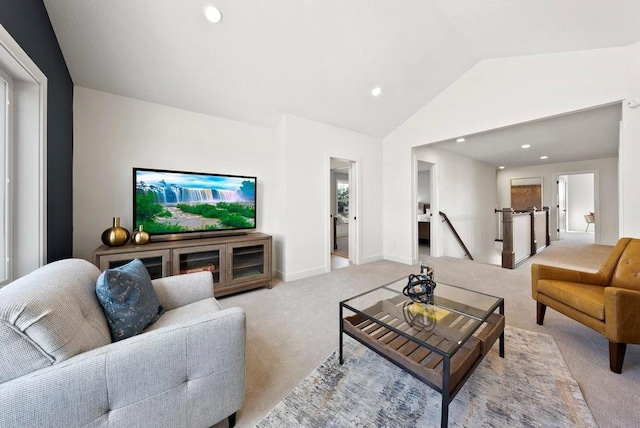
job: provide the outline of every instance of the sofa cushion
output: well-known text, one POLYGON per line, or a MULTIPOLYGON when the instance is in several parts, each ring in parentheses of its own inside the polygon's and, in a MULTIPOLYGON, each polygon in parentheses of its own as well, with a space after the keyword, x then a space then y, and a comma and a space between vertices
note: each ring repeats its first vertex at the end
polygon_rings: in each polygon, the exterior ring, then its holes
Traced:
POLYGON ((80 353, 106 345, 110 343, 109 331, 105 317, 95 295, 95 282, 100 272, 95 266, 87 261, 78 259, 66 259, 46 265, 0 289, 0 382, 4 382, 36 370, 70 358, 80 353))
POLYGON ((605 287, 597 285, 545 279, 538 280, 538 292, 548 296, 555 300, 582 312, 594 318, 604 321, 604 291, 605 287))
POLYGON ((128 338, 143 332, 144 328, 157 320, 164 310, 160 305, 147 270, 143 263, 138 258, 122 266, 105 270, 99 277, 96 283, 96 294, 105 312, 110 331, 114 342, 128 338))
POLYGON ((640 291, 640 240, 635 239, 630 241, 619 259, 613 274, 611 282, 611 286, 639 291, 640 291))
POLYGON ((149 326, 144 331, 146 332, 156 330, 168 325, 175 325, 185 321, 189 321, 200 315, 221 311, 223 310, 215 298, 208 298, 193 303, 182 306, 172 310, 166 311, 156 322, 149 326))

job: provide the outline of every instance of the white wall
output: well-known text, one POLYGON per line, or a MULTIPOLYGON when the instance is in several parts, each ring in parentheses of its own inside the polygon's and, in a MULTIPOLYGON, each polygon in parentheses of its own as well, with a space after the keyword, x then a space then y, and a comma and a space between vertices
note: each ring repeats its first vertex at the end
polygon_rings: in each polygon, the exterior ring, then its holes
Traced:
POLYGON ((286 118, 284 115, 279 122, 275 130, 274 161, 272 168, 274 176, 274 195, 276 196, 269 201, 277 215, 274 229, 268 233, 272 234, 275 275, 281 278, 286 270, 286 264, 285 253, 286 241, 285 237, 286 231, 286 220, 284 215, 286 195, 286 124, 286 118))
MULTIPOLYGON (((640 192, 638 184, 640 180, 640 169, 637 164, 640 157, 640 107, 632 108, 624 106, 622 110, 621 146, 619 154, 620 162, 620 194, 622 209, 620 213, 620 236, 633 237, 640 237, 640 223, 637 218, 640 211, 640 192)), ((628 76, 627 83, 627 98, 633 98, 640 101, 640 42, 629 47, 627 70, 628 76)))
MULTIPOLYGON (((416 159, 434 164, 439 188, 437 200, 437 209, 445 213, 455 228, 475 260, 488 263, 492 261, 491 257, 494 253, 495 225, 494 209, 497 201, 495 167, 461 155, 427 146, 414 149, 416 159)), ((435 233, 437 245, 442 250, 439 255, 463 258, 466 256, 449 228, 440 221, 434 221, 433 227, 438 229, 435 233)), ((432 210, 434 219, 440 219, 438 213, 432 210)), ((414 264, 417 255, 413 252, 414 264)), ((415 225, 416 221, 415 215, 412 223, 415 225)))
POLYGON ((258 176, 258 230, 274 236, 274 264, 277 276, 290 280, 325 272, 329 263, 329 201, 329 157, 352 160, 359 163, 360 195, 361 261, 366 262, 382 258, 381 169, 381 140, 346 130, 292 116, 284 116, 275 130, 209 116, 82 88, 76 86, 74 98, 74 256, 89 259, 93 250, 99 245, 102 231, 111 226, 112 217, 119 216, 124 227, 132 229, 132 201, 133 197, 132 168, 139 167, 258 176))
POLYGON ((275 157, 273 130, 100 92, 75 86, 74 95, 74 256, 91 260, 91 252, 101 244, 100 238, 102 231, 111 226, 113 216, 119 216, 123 227, 131 230, 133 190, 132 167, 138 167, 257 176, 258 182, 257 224, 258 230, 268 233, 278 232, 276 225, 279 197, 274 165, 275 157))
MULTIPOLYGON (((584 216, 590 212, 594 212, 595 208, 594 201, 594 174, 589 173, 587 174, 576 174, 568 175, 567 184, 567 197, 568 231, 586 232, 587 224, 584 216)), ((588 230, 593 231, 595 227, 591 226, 588 230)))
POLYGON ((356 223, 360 231, 360 259, 364 263, 382 258, 382 242, 381 237, 382 217, 381 210, 382 202, 381 140, 350 131, 286 114, 286 197, 284 201, 286 225, 286 242, 285 257, 287 265, 284 279, 288 281, 326 272, 330 265, 330 234, 331 230, 330 207, 330 157, 357 162, 356 181, 360 183, 357 196, 359 209, 355 212, 350 212, 352 219, 355 214, 358 219, 356 223))
MULTIPOLYGON (((411 260, 413 246, 411 220, 413 216, 411 188, 412 178, 412 147, 455 138, 501 127, 619 101, 627 97, 628 48, 612 48, 554 54, 485 60, 480 62, 383 140, 384 228, 383 226, 384 257, 395 260, 411 260)), ((635 149, 636 159, 640 156, 640 144, 635 149)), ((640 181, 640 169, 636 169, 639 175, 635 182, 640 181)), ((640 138, 640 122, 637 131, 640 138)))
POLYGON ((510 207, 510 180, 514 178, 533 177, 543 177, 543 206, 550 206, 550 227, 552 239, 556 240, 557 220, 557 197, 556 176, 570 173, 594 172, 598 197, 598 202, 594 209, 596 213, 596 225, 595 242, 600 244, 609 245, 615 244, 618 239, 618 158, 609 158, 598 160, 553 164, 529 167, 507 169, 498 171, 497 177, 498 191, 498 204, 500 208, 510 207))

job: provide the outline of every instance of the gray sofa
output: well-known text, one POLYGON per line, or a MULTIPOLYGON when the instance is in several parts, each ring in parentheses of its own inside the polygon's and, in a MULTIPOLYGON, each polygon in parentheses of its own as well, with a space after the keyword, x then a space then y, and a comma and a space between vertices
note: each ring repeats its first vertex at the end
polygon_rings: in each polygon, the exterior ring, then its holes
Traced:
POLYGON ((86 260, 68 259, 49 264, 0 289, 0 427, 209 427, 228 417, 230 425, 235 424, 235 414, 243 404, 245 383, 245 347, 246 319, 241 308, 222 309, 213 296, 212 275, 208 272, 168 277, 152 281, 159 299, 166 312, 140 335, 112 343, 106 319, 95 293, 95 285, 100 271, 86 260))

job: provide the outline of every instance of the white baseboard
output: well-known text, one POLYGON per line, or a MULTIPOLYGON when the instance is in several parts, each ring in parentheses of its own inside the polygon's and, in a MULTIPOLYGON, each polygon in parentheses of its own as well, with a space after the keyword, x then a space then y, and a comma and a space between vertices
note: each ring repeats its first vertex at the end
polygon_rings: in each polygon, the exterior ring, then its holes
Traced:
POLYGON ((409 265, 413 265, 414 264, 412 259, 411 258, 407 258, 389 255, 384 255, 383 259, 392 261, 409 265))
POLYGON ((373 262, 377 261, 382 260, 384 259, 382 255, 374 255, 376 256, 372 256, 366 257, 361 259, 361 264, 364 264, 373 262))
MULTIPOLYGON (((286 273, 274 269, 273 274, 284 282, 288 282, 300 279, 311 277, 329 272, 325 266, 294 273, 286 273)), ((372 256, 366 257, 361 260, 361 264, 366 264, 381 260, 388 260, 410 265, 414 264, 411 260, 402 258, 379 255, 372 256)))
POLYGON ((279 273, 280 278, 285 282, 288 282, 296 280, 314 276, 328 272, 326 271, 326 266, 320 267, 304 271, 288 274, 280 272, 279 273))

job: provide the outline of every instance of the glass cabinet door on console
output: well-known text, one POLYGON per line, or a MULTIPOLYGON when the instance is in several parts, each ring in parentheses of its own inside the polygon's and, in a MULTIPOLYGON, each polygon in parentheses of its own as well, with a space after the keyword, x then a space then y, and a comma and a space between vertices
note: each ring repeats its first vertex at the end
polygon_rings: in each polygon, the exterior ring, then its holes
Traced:
POLYGON ((230 285, 246 282, 264 279, 270 279, 270 250, 267 248, 268 242, 261 240, 248 242, 228 244, 227 248, 228 266, 229 264, 227 283, 230 285))
POLYGON ((225 245, 208 245, 202 246, 174 249, 172 258, 173 262, 172 269, 172 274, 176 275, 204 271, 212 272, 214 284, 225 284, 225 272, 223 267, 225 266, 225 245))
POLYGON ((99 260, 99 267, 102 271, 106 269, 118 267, 124 265, 137 258, 140 259, 147 269, 152 280, 155 279, 167 276, 169 270, 170 250, 156 250, 154 251, 150 251, 130 252, 122 254, 102 255, 99 260))
POLYGON ((210 237, 187 240, 165 241, 152 242, 144 245, 136 245, 129 243, 119 247, 109 247, 102 245, 95 249, 92 256, 95 265, 102 270, 122 265, 136 258, 142 260, 153 279, 193 272, 206 271, 211 273, 214 283, 214 296, 219 297, 260 287, 270 287, 271 277, 271 250, 272 238, 267 234, 256 232, 239 235, 210 237))

